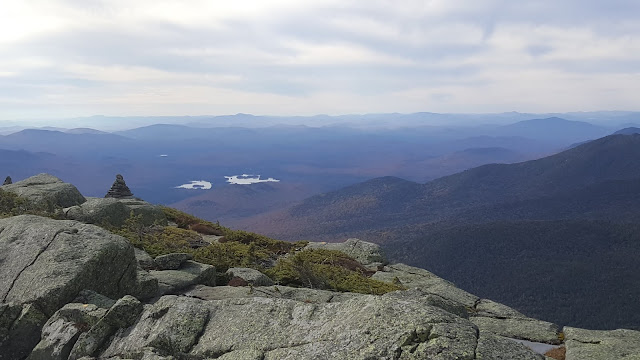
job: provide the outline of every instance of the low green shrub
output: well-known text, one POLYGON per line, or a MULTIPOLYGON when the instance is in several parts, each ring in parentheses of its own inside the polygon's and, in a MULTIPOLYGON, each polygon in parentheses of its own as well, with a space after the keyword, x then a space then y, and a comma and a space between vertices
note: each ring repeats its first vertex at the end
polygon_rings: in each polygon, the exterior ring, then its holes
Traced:
POLYGON ((178 227, 186 229, 191 225, 200 224, 207 225, 221 230, 224 228, 216 223, 216 224, 206 221, 194 216, 173 208, 162 206, 161 208, 168 221, 176 223, 178 227))
POLYGON ((201 262, 215 265, 217 270, 223 272, 232 267, 247 267, 262 270, 272 262, 273 254, 266 250, 258 247, 253 244, 248 245, 237 242, 227 242, 223 243, 214 243, 206 247, 196 249, 194 255, 195 260, 201 262))
POLYGON ((383 282, 367 277, 367 271, 352 258, 340 251, 321 249, 312 249, 298 252, 291 256, 279 260, 273 268, 265 270, 268 276, 284 285, 332 290, 336 291, 372 294, 382 294, 392 291, 403 289, 402 286, 383 282))
POLYGON ((400 285, 386 283, 369 278, 370 272, 354 259, 339 251, 320 249, 299 251, 309 242, 289 243, 246 231, 233 230, 198 218, 174 209, 164 207, 163 211, 170 222, 176 223, 178 227, 154 225, 150 226, 143 224, 140 216, 132 214, 123 227, 110 230, 129 239, 133 245, 143 249, 153 257, 174 252, 182 252, 192 254, 195 261, 216 266, 217 273, 222 273, 231 267, 247 267, 256 269, 265 273, 283 285, 372 294, 382 294, 404 288, 400 285), (201 235, 190 229, 199 224, 218 230, 223 234, 225 242, 214 243, 203 247, 195 247, 191 245, 201 242, 201 235))
POLYGON ((235 230, 222 226, 218 223, 214 223, 200 219, 194 216, 172 208, 166 207, 162 207, 162 211, 170 222, 176 223, 179 228, 187 229, 197 227, 197 225, 203 225, 218 231, 224 236, 226 242, 237 242, 247 244, 255 243, 257 247, 265 249, 269 252, 276 254, 285 254, 296 249, 300 249, 305 246, 308 242, 304 241, 292 243, 273 239, 266 236, 250 232, 239 230, 235 230))
POLYGON ((243 231, 236 231, 198 218, 174 209, 164 207, 163 211, 169 220, 176 223, 178 227, 156 225, 152 226, 145 225, 142 221, 141 216, 132 213, 121 228, 109 228, 109 230, 130 240, 133 245, 146 251, 153 257, 174 252, 183 252, 192 254, 196 261, 216 266, 217 271, 225 271, 230 267, 248 267, 260 270, 273 265, 278 256, 304 247, 306 242, 291 243, 272 239, 262 235, 243 231), (225 242, 213 243, 204 247, 191 246, 196 243, 201 244, 202 236, 189 228, 199 224, 219 230, 224 234, 225 242))

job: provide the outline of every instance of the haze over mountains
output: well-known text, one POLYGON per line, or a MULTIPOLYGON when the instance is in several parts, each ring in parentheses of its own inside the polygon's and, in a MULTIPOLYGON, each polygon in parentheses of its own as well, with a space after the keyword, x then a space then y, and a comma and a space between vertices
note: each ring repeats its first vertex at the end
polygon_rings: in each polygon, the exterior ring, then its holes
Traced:
MULTIPOLYGON (((132 129, 109 132, 88 128, 58 129, 27 129, 0 136, 0 169, 17 180, 44 171, 75 184, 86 195, 103 197, 117 172, 123 174, 134 194, 155 203, 169 204, 206 219, 284 239, 340 241, 352 236, 382 244, 395 259, 426 268, 468 290, 511 305, 527 314, 563 324, 593 328, 638 327, 636 299, 640 297, 640 267, 632 254, 640 252, 640 230, 634 225, 640 217, 640 138, 634 126, 640 119, 637 113, 567 113, 552 117, 514 113, 491 115, 394 114, 301 118, 256 117, 243 114, 219 118, 191 118, 176 124, 150 124, 132 129), (246 173, 276 178, 281 182, 240 185, 227 184, 225 177, 246 173), (179 185, 202 180, 213 184, 210 190, 176 189, 179 185), (474 120, 496 125, 469 125, 474 120), (456 119, 456 125, 441 125, 456 119), (316 126, 303 125, 312 119, 316 126)), ((108 118, 95 118, 106 125, 108 118)), ((141 118, 131 123, 153 121, 141 118)))
POLYGON ((515 113, 466 115, 422 113, 299 117, 268 117, 243 114, 218 117, 169 117, 128 119, 131 125, 156 121, 175 121, 179 124, 155 124, 111 133, 78 126, 99 125, 106 129, 115 118, 99 117, 85 119, 70 130, 59 128, 27 129, 0 136, 0 149, 27 152, 31 159, 18 161, 11 156, 5 157, 3 169, 17 180, 38 172, 48 172, 74 183, 85 193, 92 196, 102 196, 115 173, 122 173, 140 196, 155 203, 174 204, 184 210, 196 212, 211 220, 236 221, 249 214, 254 215, 257 210, 246 212, 247 208, 272 210, 293 201, 381 176, 394 176, 417 182, 424 182, 488 163, 513 163, 537 158, 557 152, 575 143, 594 139, 611 133, 640 117, 627 112, 561 114, 571 120, 556 117, 545 118, 540 115, 515 113), (281 179, 282 183, 266 184, 260 196, 249 201, 246 196, 230 188, 223 177, 251 173, 281 179), (204 180, 214 184, 209 193, 203 194, 175 187, 195 180, 204 180), (232 193, 239 197, 234 201, 203 201, 199 197, 232 199, 232 193), (609 126, 596 125, 574 119, 590 119, 603 123, 608 116, 609 126), (499 124, 495 125, 476 125, 472 121, 499 124), (246 202, 238 208, 233 204, 246 202))
POLYGON ((100 117, 74 120, 70 130, 55 128, 18 130, 13 123, 4 127, 5 135, 0 136, 0 150, 22 150, 32 153, 45 152, 62 158, 60 165, 48 167, 33 161, 22 164, 14 163, 7 171, 17 178, 38 172, 47 171, 73 182, 86 194, 100 196, 115 172, 121 172, 138 190, 140 196, 157 203, 173 203, 194 196, 192 192, 179 191, 172 188, 193 180, 206 180, 214 183, 213 192, 224 183, 224 176, 246 173, 254 173, 281 179, 286 183, 307 187, 306 195, 328 191, 376 177, 391 175, 422 182, 488 163, 523 161, 554 153, 574 143, 607 135, 640 118, 634 113, 563 113, 570 119, 594 119, 603 123, 606 117, 610 121, 608 126, 595 125, 582 121, 558 119, 545 120, 544 115, 514 113, 470 115, 421 113, 299 117, 270 117, 242 114, 218 117, 177 117, 119 118, 132 126, 142 124, 146 126, 110 133, 102 131, 114 126, 116 118, 100 117), (89 171, 75 171, 79 168, 93 169, 89 171), (158 124, 158 122, 176 122, 172 124, 158 124))
POLYGON ((0 133, 5 131, 14 132, 22 129, 42 127, 52 130, 63 130, 75 128, 81 123, 83 127, 112 132, 158 124, 177 124, 200 128, 213 127, 234 127, 257 128, 273 126, 311 126, 316 127, 335 126, 362 127, 366 128, 379 127, 385 128, 394 127, 440 126, 470 126, 475 127, 479 124, 487 124, 506 125, 533 119, 542 119, 555 117, 575 121, 581 121, 603 126, 625 127, 625 124, 639 123, 638 112, 628 111, 593 111, 591 112, 545 113, 525 113, 515 112, 476 114, 459 114, 422 112, 405 114, 393 113, 301 116, 265 116, 239 113, 234 115, 208 116, 135 116, 121 117, 97 115, 96 116, 66 119, 5 121, 0 122, 0 133), (51 127, 53 122, 59 127, 51 127))

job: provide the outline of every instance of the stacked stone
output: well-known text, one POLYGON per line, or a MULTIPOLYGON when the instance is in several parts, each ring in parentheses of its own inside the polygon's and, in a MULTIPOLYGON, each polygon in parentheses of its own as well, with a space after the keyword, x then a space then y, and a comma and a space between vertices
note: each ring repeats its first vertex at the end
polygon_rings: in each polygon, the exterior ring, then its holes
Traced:
POLYGON ((125 182, 122 175, 116 174, 116 179, 112 186, 105 196, 105 198, 121 198, 132 197, 133 195, 128 187, 125 182))
POLYGON ((4 181, 2 185, 5 186, 3 185, 8 185, 12 184, 12 180, 10 176, 7 176, 4 181))

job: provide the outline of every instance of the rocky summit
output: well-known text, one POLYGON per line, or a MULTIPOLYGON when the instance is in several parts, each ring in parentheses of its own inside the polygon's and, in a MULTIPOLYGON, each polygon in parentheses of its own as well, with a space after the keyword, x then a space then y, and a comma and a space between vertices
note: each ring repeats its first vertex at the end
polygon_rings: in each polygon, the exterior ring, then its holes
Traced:
POLYGON ((189 360, 346 359, 536 360, 553 359, 582 360, 640 359, 640 332, 631 330, 598 331, 559 326, 529 317, 505 305, 473 295, 426 270, 401 264, 388 264, 378 245, 354 239, 338 244, 314 243, 288 247, 253 234, 227 231, 202 247, 201 242, 175 241, 178 233, 193 238, 207 236, 188 229, 186 222, 194 219, 147 203, 82 197, 73 186, 43 175, 16 183, 12 191, 33 200, 47 198, 65 209, 54 218, 32 215, 4 216, 0 221, 0 360, 73 360, 82 359, 189 360), (306 274, 314 271, 301 260, 319 250, 323 254, 341 254, 335 262, 366 275, 368 286, 383 284, 396 287, 379 295, 362 293, 368 289, 357 288, 358 292, 340 291, 317 288, 317 279, 307 276, 309 287, 281 284, 294 268, 306 274), (274 248, 279 259, 261 259, 261 244, 274 248), (246 246, 248 250, 236 259, 219 251, 246 246), (267 269, 279 269, 283 261, 292 261, 294 267, 277 274, 267 269), (183 250, 166 253, 161 246, 183 250), (241 267, 259 263, 255 268, 241 267))

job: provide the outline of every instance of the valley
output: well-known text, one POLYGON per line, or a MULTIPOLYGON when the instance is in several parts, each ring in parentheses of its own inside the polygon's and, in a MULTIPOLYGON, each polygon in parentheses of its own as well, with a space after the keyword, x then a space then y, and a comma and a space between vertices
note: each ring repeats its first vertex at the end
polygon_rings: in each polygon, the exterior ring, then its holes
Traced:
POLYGON ((486 165, 421 184, 393 177, 383 177, 312 197, 289 207, 238 221, 235 226, 289 240, 338 241, 352 236, 381 244, 394 260, 429 269, 469 291, 474 291, 512 306, 527 314, 558 323, 609 329, 618 327, 637 328, 640 320, 628 314, 636 312, 640 280, 636 254, 640 253, 640 205, 640 134, 606 136, 545 158, 513 164, 486 165))

